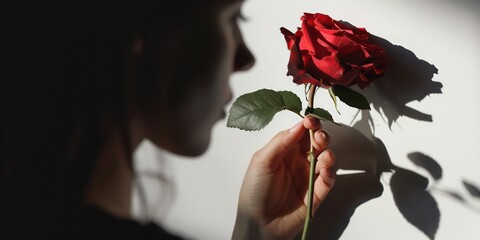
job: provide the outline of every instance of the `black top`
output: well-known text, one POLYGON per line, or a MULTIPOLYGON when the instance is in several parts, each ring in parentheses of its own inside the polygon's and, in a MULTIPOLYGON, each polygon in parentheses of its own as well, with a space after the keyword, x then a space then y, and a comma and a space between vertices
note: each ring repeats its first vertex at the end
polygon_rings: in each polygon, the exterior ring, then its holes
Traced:
POLYGON ((141 223, 134 220, 118 218, 94 206, 83 206, 68 214, 64 213, 63 221, 53 221, 49 220, 49 216, 45 216, 41 219, 30 216, 24 216, 28 221, 17 222, 21 219, 2 219, 2 224, 0 230, 0 239, 5 240, 43 239, 54 240, 58 239, 61 240, 181 240, 182 238, 172 235, 159 226, 154 223, 141 223))
POLYGON ((93 239, 100 239, 105 240, 109 239, 118 240, 136 239, 141 240, 181 240, 182 238, 172 235, 159 226, 154 223, 141 223, 134 220, 117 218, 96 207, 89 206, 85 208, 84 219, 75 223, 75 226, 71 226, 71 231, 68 231, 67 236, 68 239, 76 239, 80 240, 93 239))

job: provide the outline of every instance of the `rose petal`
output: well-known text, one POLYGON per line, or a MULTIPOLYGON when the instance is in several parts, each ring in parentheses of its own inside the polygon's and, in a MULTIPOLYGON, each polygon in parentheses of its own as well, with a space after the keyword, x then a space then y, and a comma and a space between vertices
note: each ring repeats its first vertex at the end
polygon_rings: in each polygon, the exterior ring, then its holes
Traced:
POLYGON ((338 84, 341 85, 348 86, 352 85, 356 83, 356 81, 355 81, 358 76, 358 74, 357 72, 353 70, 345 71, 341 79, 338 84))
MULTIPOLYGON (((300 50, 308 50, 310 54, 318 58, 322 58, 322 57, 331 55, 331 51, 333 50, 329 44, 325 43, 318 43, 324 39, 320 33, 314 29, 313 30, 306 26, 305 24, 305 27, 301 29, 303 30, 304 36, 300 42, 300 50)), ((306 23, 302 24, 303 25, 306 23)))
POLYGON ((295 34, 294 34, 287 29, 283 27, 281 27, 280 30, 282 34, 283 34, 285 39, 287 43, 287 46, 289 50, 291 49, 294 43, 295 39, 295 34))
POLYGON ((340 80, 342 76, 344 68, 340 65, 335 56, 327 56, 321 59, 313 58, 313 62, 318 69, 319 70, 332 78, 336 80, 340 80))
POLYGON ((351 64, 355 64, 358 65, 363 63, 368 58, 365 54, 365 52, 361 46, 359 45, 345 45, 340 48, 337 56, 340 62, 351 64))
POLYGON ((313 22, 316 24, 314 25, 323 26, 328 29, 333 29, 334 25, 334 20, 329 16, 324 14, 318 13, 314 14, 316 15, 309 15, 313 18, 313 22))
POLYGON ((293 76, 293 81, 298 84, 305 84, 309 83, 317 85, 318 85, 322 84, 318 80, 314 78, 305 70, 305 66, 303 62, 303 58, 299 48, 299 44, 300 40, 298 39, 297 39, 292 47, 290 54, 290 57, 288 65, 288 70, 287 75, 293 76))
MULTIPOLYGON (((322 29, 317 29, 315 30, 322 34, 321 35, 320 39, 329 45, 324 46, 327 47, 327 46, 334 49, 338 49, 338 46, 340 46, 336 43, 340 42, 343 36, 342 32, 338 30, 322 29)), ((323 45, 320 41, 319 43, 323 45)))
POLYGON ((307 22, 303 20, 302 25, 302 29, 304 33, 304 37, 302 40, 302 42, 300 48, 302 50, 307 50, 310 52, 316 52, 316 50, 314 46, 314 40, 318 38, 318 32, 312 31, 311 30, 308 26, 307 22))

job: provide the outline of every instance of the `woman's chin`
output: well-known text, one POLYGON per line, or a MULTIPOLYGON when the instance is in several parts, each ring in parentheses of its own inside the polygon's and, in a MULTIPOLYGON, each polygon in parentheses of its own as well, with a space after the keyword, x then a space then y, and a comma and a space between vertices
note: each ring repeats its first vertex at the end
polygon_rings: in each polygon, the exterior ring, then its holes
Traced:
POLYGON ((196 157, 201 155, 205 153, 207 150, 210 144, 210 138, 199 141, 193 141, 195 142, 190 141, 186 141, 174 148, 168 149, 164 149, 175 154, 188 157, 196 157))

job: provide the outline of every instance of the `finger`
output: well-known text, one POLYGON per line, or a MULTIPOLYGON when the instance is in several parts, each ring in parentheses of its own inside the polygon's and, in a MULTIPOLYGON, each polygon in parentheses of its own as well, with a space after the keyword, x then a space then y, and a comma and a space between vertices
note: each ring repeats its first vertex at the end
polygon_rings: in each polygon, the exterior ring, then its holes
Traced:
POLYGON ((336 175, 332 168, 323 168, 320 170, 320 174, 316 179, 314 185, 314 192, 312 209, 314 213, 315 213, 321 204, 323 202, 334 185, 335 181, 336 175))
POLYGON ((317 158, 317 160, 315 172, 318 174, 320 174, 322 169, 326 168, 327 169, 333 169, 336 161, 334 153, 331 150, 327 149, 326 148, 317 158))
POLYGON ((314 212, 316 212, 318 208, 322 203, 325 199, 335 183, 336 174, 333 167, 335 166, 335 157, 330 150, 326 150, 321 153, 318 157, 318 161, 315 167, 316 172, 319 174, 315 180, 315 184, 313 188, 314 190, 313 205, 312 207, 314 212))
POLYGON ((256 163, 263 164, 265 166, 274 167, 276 161, 274 161, 282 158, 288 150, 298 145, 298 143, 304 135, 305 129, 301 121, 293 127, 289 130, 282 131, 275 136, 261 149, 254 155, 254 159, 256 163))
MULTIPOLYGON (((314 184, 314 188, 313 203, 312 210, 315 212, 324 200, 330 191, 334 184, 336 176, 334 168, 335 162, 335 157, 332 151, 327 149, 320 154, 317 159, 318 159, 315 170, 316 174, 316 178, 314 184)), ((305 204, 307 204, 307 196, 305 196, 305 204)))
POLYGON ((322 126, 320 120, 316 118, 310 116, 306 116, 303 120, 303 124, 306 129, 310 129, 316 131, 322 129, 322 126))
POLYGON ((326 131, 322 130, 322 125, 320 120, 316 118, 310 116, 306 116, 308 117, 305 117, 303 122, 305 128, 315 131, 313 135, 310 139, 310 141, 313 145, 316 151, 317 156, 322 151, 327 148, 330 141, 330 139, 329 135, 326 131))
POLYGON ((334 184, 336 176, 334 168, 335 162, 335 157, 333 153, 329 150, 325 150, 318 156, 318 160, 316 166, 316 172, 318 175, 315 181, 314 186, 313 210, 315 212, 324 200, 330 191, 334 184))
POLYGON ((325 131, 323 130, 319 130, 314 133, 313 138, 311 141, 313 145, 317 152, 321 152, 325 150, 328 146, 330 142, 330 138, 329 134, 325 131))

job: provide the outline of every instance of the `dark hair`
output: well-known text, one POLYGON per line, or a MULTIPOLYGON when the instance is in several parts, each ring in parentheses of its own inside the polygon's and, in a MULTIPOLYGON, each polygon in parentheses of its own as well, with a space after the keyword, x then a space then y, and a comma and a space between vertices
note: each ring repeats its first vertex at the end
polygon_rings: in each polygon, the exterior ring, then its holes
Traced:
POLYGON ((140 24, 144 19, 140 18, 143 1, 120 0, 116 1, 26 1, 4 0, 0 4, 0 108, 1 112, 0 123, 1 198, 2 236, 14 236, 18 237, 47 235, 61 237, 66 223, 81 214, 85 188, 93 165, 112 123, 123 130, 126 150, 130 153, 127 128, 128 121, 126 109, 126 74, 128 61, 133 58, 131 49, 133 37, 141 31, 140 24), (106 122, 107 118, 114 121, 106 122))

